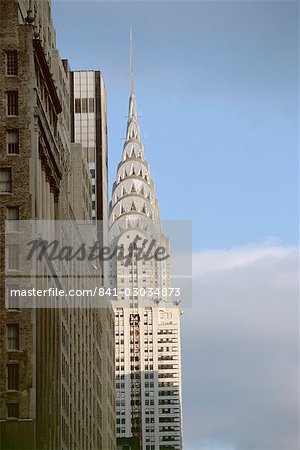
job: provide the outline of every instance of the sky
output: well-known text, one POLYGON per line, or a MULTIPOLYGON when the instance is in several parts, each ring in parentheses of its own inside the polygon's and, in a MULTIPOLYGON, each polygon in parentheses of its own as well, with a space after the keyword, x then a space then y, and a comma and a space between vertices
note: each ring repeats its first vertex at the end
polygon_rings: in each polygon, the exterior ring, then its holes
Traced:
POLYGON ((276 236, 282 243, 293 244, 297 242, 297 187, 298 125, 298 21, 297 2, 281 1, 186 2, 174 1, 130 2, 76 1, 53 1, 54 22, 57 29, 57 44, 62 57, 67 57, 73 69, 101 69, 107 86, 110 186, 115 177, 116 165, 120 159, 125 134, 129 92, 129 28, 134 29, 135 87, 140 117, 141 130, 146 156, 151 166, 152 175, 156 183, 162 218, 167 220, 184 219, 193 221, 193 240, 195 249, 222 248, 262 241, 269 236, 276 236))
POLYGON ((135 86, 145 153, 156 185, 162 218, 168 220, 191 220, 193 225, 193 303, 182 315, 184 433, 185 450, 298 450, 298 307, 298 236, 299 20, 299 3, 290 1, 150 1, 120 2, 53 0, 52 8, 61 58, 68 58, 72 69, 101 69, 107 86, 110 184, 114 181, 116 166, 120 159, 125 135, 129 92, 129 30, 132 26, 134 36, 135 86))

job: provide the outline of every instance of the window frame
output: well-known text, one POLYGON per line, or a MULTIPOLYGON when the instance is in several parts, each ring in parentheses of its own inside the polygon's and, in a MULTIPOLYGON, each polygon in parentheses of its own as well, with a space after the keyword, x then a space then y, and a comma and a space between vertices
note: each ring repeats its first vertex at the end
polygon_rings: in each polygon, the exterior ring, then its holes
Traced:
POLYGON ((19 155, 19 147, 20 149, 19 140, 19 129, 17 128, 10 128, 6 129, 6 151, 8 155, 13 155, 11 156, 19 155), (9 136, 13 135, 14 132, 16 135, 16 141, 11 141, 10 143, 9 136), (10 150, 10 145, 16 147, 12 147, 10 150), (10 151, 13 149, 15 151, 10 151))
POLYGON ((7 50, 5 53, 5 75, 8 77, 17 77, 18 75, 18 51, 16 50, 7 50), (12 56, 11 60, 9 60, 9 57, 12 56), (12 68, 10 71, 9 68, 12 67, 12 68), (8 73, 11 72, 13 73, 8 73))
POLYGON ((19 115, 19 94, 18 90, 9 90, 11 91, 6 91, 6 115, 9 117, 18 117, 19 115))
POLYGON ((12 271, 19 271, 20 269, 20 248, 19 244, 8 244, 6 248, 7 248, 7 261, 6 259, 7 266, 7 270, 12 271), (10 253, 10 249, 16 249, 16 252, 11 254, 10 253))
POLYGON ((7 366, 7 391, 19 391, 20 387, 20 367, 18 363, 8 363, 7 366), (15 368, 15 373, 9 373, 10 369, 14 370, 15 368))
POLYGON ((19 206, 6 206, 6 213, 7 229, 8 232, 19 232, 19 222, 20 210, 19 206), (16 213, 16 217, 10 218, 10 213, 13 211, 17 212, 16 213))
POLYGON ((3 172, 7 171, 5 172, 9 173, 9 180, 7 181, 1 181, 1 176, 0 179, 0 194, 8 194, 12 193, 12 167, 0 167, 0 174, 3 170, 3 172), (1 183, 9 183, 9 190, 1 190, 1 183))
POLYGON ((19 351, 20 347, 20 327, 18 323, 12 323, 6 325, 6 338, 7 350, 10 351, 19 351))
POLYGON ((7 419, 19 419, 20 415, 19 406, 20 406, 19 402, 7 402, 6 405, 7 415, 7 419), (9 406, 13 406, 11 405, 17 406, 17 414, 12 414, 14 415, 9 414, 9 406))
POLYGON ((20 297, 19 295, 14 297, 11 296, 11 290, 20 290, 20 286, 21 285, 12 283, 13 284, 8 284, 6 288, 7 290, 7 309, 10 311, 20 311, 20 297))

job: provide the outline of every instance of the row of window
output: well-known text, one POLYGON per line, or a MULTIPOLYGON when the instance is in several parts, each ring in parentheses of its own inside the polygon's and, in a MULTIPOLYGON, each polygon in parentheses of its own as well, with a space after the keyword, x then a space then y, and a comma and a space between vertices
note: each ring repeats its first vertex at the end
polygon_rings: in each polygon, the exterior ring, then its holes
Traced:
POLYGON ((161 445, 159 446, 159 450, 178 450, 180 449, 179 445, 173 444, 175 445, 169 446, 171 445, 161 445))
MULTIPOLYGON (((152 373, 145 373, 144 376, 145 379, 152 379, 154 378, 154 374, 152 373)), ((116 380, 124 380, 125 378, 124 379, 124 374, 117 374, 116 376, 116 380)), ((136 374, 130 374, 130 376, 133 380, 134 376, 134 375, 138 375, 136 374)))
POLYGON ((179 414, 179 409, 177 408, 159 408, 159 414, 179 414))
POLYGON ((162 378, 178 378, 178 373, 168 372, 166 373, 158 373, 158 377, 159 379, 162 378))
POLYGON ((94 112, 94 98, 75 98, 75 113, 88 113, 94 112))
POLYGON ((177 381, 164 381, 162 382, 158 382, 158 387, 163 387, 161 388, 168 387, 179 386, 179 382, 177 381))
MULTIPOLYGON (((179 405, 179 399, 160 399, 159 401, 159 405, 179 405)), ((169 390, 168 392, 170 392, 169 390)))
POLYGON ((178 360, 178 355, 161 355, 158 357, 158 361, 174 360, 178 360))
POLYGON ((159 419, 159 423, 164 423, 179 422, 179 417, 160 417, 159 419))
POLYGON ((167 337, 165 338, 160 338, 158 339, 158 343, 177 343, 178 341, 176 337, 167 337))
POLYGON ((159 364, 158 367, 159 370, 164 369, 178 369, 178 364, 173 364, 167 363, 169 364, 159 364))
POLYGON ((168 347, 160 347, 158 348, 158 352, 162 352, 164 351, 168 352, 169 351, 176 352, 178 351, 178 347, 172 347, 166 346, 168 347))
POLYGON ((163 328, 165 329, 158 330, 158 334, 178 334, 177 329, 167 329, 163 328))
POLYGON ((172 435, 170 436, 160 436, 159 440, 162 441, 179 441, 180 439, 179 435, 177 436, 172 435))
POLYGON ((158 395, 161 396, 178 396, 179 392, 178 390, 165 390, 167 391, 163 390, 165 391, 159 391, 158 395))

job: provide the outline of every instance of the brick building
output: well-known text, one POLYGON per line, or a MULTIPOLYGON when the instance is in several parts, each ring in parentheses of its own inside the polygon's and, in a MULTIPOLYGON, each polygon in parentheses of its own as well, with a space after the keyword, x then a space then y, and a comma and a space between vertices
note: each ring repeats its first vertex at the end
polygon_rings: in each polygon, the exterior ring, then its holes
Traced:
MULTIPOLYGON (((13 224, 28 220, 49 221, 49 234, 56 237, 60 233, 54 221, 66 220, 73 244, 77 245, 82 239, 74 219, 91 219, 91 180, 80 144, 71 145, 71 125, 72 121, 70 69, 66 60, 61 60, 55 45, 55 31, 52 24, 50 0, 0 0, 0 253, 0 447, 4 449, 115 449, 114 338, 114 315, 109 307, 100 309, 92 308, 88 299, 81 298, 85 308, 75 308, 67 302, 63 308, 55 308, 57 298, 49 300, 48 307, 23 308, 21 300, 10 295, 10 279, 17 279, 19 267, 17 261, 16 244, 6 245, 5 220, 13 224), (74 184, 74 172, 83 174, 74 184)), ((51 264, 41 261, 38 268, 43 277, 37 282, 39 287, 65 287, 78 280, 72 279, 69 268, 54 273, 51 264)), ((86 262, 84 270, 93 285, 101 283, 101 269, 86 262)), ((18 225, 12 225, 9 235, 17 242, 18 225)), ((107 193, 107 180, 103 180, 104 189, 107 193)))

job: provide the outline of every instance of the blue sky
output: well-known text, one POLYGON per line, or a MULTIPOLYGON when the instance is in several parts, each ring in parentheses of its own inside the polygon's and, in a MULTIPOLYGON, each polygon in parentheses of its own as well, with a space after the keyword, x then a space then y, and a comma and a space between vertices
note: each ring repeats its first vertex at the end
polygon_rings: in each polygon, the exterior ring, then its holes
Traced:
POLYGON ((116 165, 120 159, 126 123, 129 89, 129 27, 133 28, 134 40, 136 91, 144 146, 157 187, 162 219, 192 219, 194 249, 226 248, 251 242, 261 242, 270 237, 274 237, 284 244, 296 244, 298 213, 297 203, 298 151, 298 2, 281 1, 229 2, 144 2, 60 1, 54 0, 53 5, 54 22, 57 30, 57 44, 62 57, 67 57, 73 69, 100 69, 103 73, 108 91, 108 119, 110 183, 114 180, 116 165))
POLYGON ((53 13, 57 34, 57 45, 63 58, 68 58, 73 69, 101 69, 107 86, 110 184, 114 181, 116 166, 120 159, 125 135, 129 92, 129 28, 134 28, 135 85, 145 152, 155 181, 163 219, 190 219, 193 223, 193 303, 191 308, 186 308, 182 320, 184 434, 185 450, 299 450, 299 390, 298 299, 299 295, 298 223, 299 25, 298 2, 282 1, 152 1, 118 2, 53 0, 53 13))

